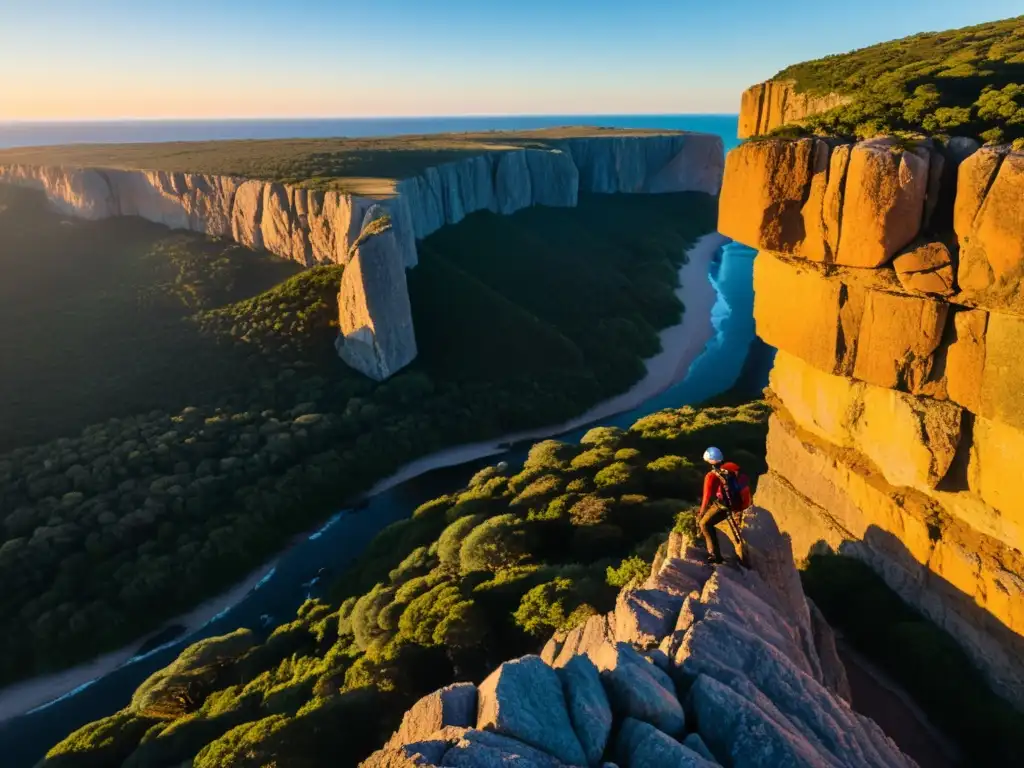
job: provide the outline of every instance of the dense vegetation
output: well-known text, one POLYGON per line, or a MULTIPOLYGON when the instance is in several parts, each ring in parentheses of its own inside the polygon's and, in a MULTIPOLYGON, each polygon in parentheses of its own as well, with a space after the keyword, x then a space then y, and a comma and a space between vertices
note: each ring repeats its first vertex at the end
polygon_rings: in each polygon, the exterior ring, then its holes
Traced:
POLYGON ((768 406, 758 402, 734 408, 668 410, 643 418, 627 431, 604 427, 590 430, 577 445, 547 440, 534 445, 521 469, 484 468, 465 487, 420 506, 411 517, 385 528, 336 585, 332 601, 307 600, 295 618, 261 639, 248 630, 198 643, 140 686, 127 709, 80 729, 51 750, 45 765, 66 768, 97 765, 153 768, 189 763, 195 768, 280 765, 302 768, 354 765, 385 740, 413 700, 455 680, 479 680, 506 658, 537 651, 554 630, 567 628, 611 607, 619 587, 647 573, 657 548, 674 525, 693 532, 693 505, 701 490, 700 456, 707 444, 721 445, 754 476, 761 472, 768 406))
MULTIPOLYGON (((82 371, 78 378, 46 378, 19 366, 5 372, 3 386, 42 394, 37 407, 66 407, 64 436, 47 442, 23 441, 0 459, 0 682, 52 670, 121 645, 239 579, 296 533, 308 528, 409 460, 449 445, 563 420, 634 383, 643 374, 642 357, 658 350, 655 329, 679 319, 681 307, 672 290, 685 245, 714 227, 714 200, 700 194, 584 198, 577 209, 528 209, 508 218, 480 212, 428 239, 409 281, 421 356, 417 363, 380 386, 346 368, 333 353, 338 267, 313 268, 249 299, 219 307, 171 279, 190 312, 166 317, 158 345, 137 335, 145 313, 100 326, 90 338, 87 323, 70 330, 87 351, 114 344, 137 351, 140 366, 170 356, 161 372, 141 408, 116 378, 137 373, 129 359, 82 371), (80 384, 93 392, 78 411, 60 399, 80 384)), ((60 252, 78 241, 58 238, 38 258, 73 262, 109 247, 122 231, 112 222, 76 222, 75 232, 90 249, 60 252)), ((193 235, 173 236, 190 286, 221 272, 196 255, 212 249, 217 265, 224 246, 193 235)), ((25 289, 31 273, 23 273, 19 299, 27 318, 60 311, 50 291, 25 289)), ((142 294, 139 284, 112 279, 105 287, 116 311, 142 294)), ((18 343, 28 325, 0 322, 5 344, 18 343)), ((38 337, 36 355, 61 355, 63 350, 38 337)), ((110 252, 127 261, 138 254, 124 249, 110 252)), ((40 229, 60 228, 56 221, 39 220, 40 229)))
POLYGON ((0 150, 0 164, 59 165, 67 166, 157 170, 227 175, 281 182, 319 189, 335 189, 363 195, 384 196, 392 194, 396 180, 416 175, 426 168, 485 152, 525 146, 544 147, 563 138, 614 135, 624 136, 659 134, 663 131, 612 129, 571 126, 522 132, 487 132, 371 138, 248 140, 161 143, 73 145, 53 147, 34 147, 0 150))
POLYGON ((924 33, 851 52, 791 66, 778 73, 774 79, 795 81, 797 90, 823 94, 833 92, 850 96, 850 103, 805 121, 811 131, 863 137, 904 131, 969 136, 992 142, 1009 141, 1024 137, 1024 16, 1011 19, 936 33, 924 33))
POLYGON ((816 602, 831 624, 840 629, 854 646, 880 666, 910 693, 935 725, 958 742, 969 765, 1007 765, 1019 762, 1024 746, 1024 715, 990 690, 981 674, 953 638, 902 601, 869 566, 855 559, 834 555, 815 555, 810 558, 802 574, 805 592, 816 602))

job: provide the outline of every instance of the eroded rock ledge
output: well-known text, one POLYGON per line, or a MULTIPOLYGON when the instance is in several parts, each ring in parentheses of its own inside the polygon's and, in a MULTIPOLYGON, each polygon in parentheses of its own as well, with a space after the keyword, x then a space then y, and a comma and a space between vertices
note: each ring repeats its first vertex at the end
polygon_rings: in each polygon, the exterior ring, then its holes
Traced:
POLYGON ((646 582, 624 588, 612 613, 591 618, 585 625, 551 638, 541 654, 505 662, 478 687, 463 682, 428 695, 409 710, 390 742, 362 764, 368 768, 404 768, 408 766, 518 766, 525 768, 615 765, 627 768, 674 766, 874 766, 892 768, 914 765, 873 721, 851 710, 845 672, 837 656, 831 630, 803 594, 789 543, 768 513, 756 509, 749 514, 745 534, 750 547, 751 571, 728 565, 711 570, 682 534, 672 534, 646 582))
POLYGON ((16 165, 0 166, 0 181, 41 190, 62 213, 92 220, 120 216, 137 216, 166 226, 225 238, 310 266, 322 263, 347 264, 362 251, 356 247, 372 207, 379 209, 371 218, 389 217, 389 235, 372 245, 376 295, 361 296, 358 286, 365 283, 366 265, 361 266, 362 277, 343 286, 338 299, 343 332, 339 349, 346 362, 372 378, 386 378, 415 357, 415 341, 411 336, 374 333, 372 341, 361 328, 413 328, 404 280, 398 273, 417 264, 416 241, 481 209, 507 215, 533 205, 575 207, 579 193, 653 193, 695 191, 717 196, 721 185, 724 157, 722 138, 710 134, 682 133, 661 135, 575 138, 552 142, 546 147, 487 152, 426 169, 420 174, 397 182, 394 195, 381 199, 238 177, 159 171, 16 165), (391 339, 400 342, 401 348, 390 348, 391 339))

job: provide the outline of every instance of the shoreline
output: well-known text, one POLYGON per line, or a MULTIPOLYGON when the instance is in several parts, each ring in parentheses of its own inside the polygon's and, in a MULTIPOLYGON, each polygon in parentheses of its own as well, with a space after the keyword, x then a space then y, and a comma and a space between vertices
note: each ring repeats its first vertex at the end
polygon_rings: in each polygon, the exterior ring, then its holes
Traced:
MULTIPOLYGON (((680 285, 675 292, 685 307, 681 322, 658 332, 662 351, 644 361, 647 374, 626 392, 599 403, 581 415, 564 423, 508 434, 489 440, 447 448, 410 462, 388 477, 377 482, 362 497, 371 497, 427 472, 503 453, 508 449, 501 445, 557 435, 634 408, 684 379, 691 365, 715 334, 710 315, 717 295, 709 280, 709 266, 714 253, 730 240, 715 231, 701 237, 687 252, 688 260, 678 271, 680 285)), ((0 723, 55 702, 130 662, 146 639, 174 625, 185 626, 178 638, 187 637, 244 599, 276 565, 282 554, 316 531, 312 530, 293 537, 271 561, 263 564, 230 589, 203 602, 187 613, 168 620, 153 632, 125 647, 62 671, 21 681, 0 690, 0 723)))

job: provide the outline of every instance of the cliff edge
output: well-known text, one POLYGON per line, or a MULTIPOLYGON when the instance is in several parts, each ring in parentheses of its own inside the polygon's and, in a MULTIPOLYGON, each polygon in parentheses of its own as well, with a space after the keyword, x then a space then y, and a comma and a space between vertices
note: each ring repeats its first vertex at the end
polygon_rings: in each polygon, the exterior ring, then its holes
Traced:
POLYGON ((811 116, 825 112, 850 102, 850 97, 836 93, 819 94, 798 91, 796 82, 792 80, 777 80, 771 79, 748 88, 742 93, 737 136, 742 139, 765 134, 785 125, 797 123, 811 116))
MULTIPOLYGON (((511 147, 491 151, 467 150, 460 159, 429 167, 396 182, 391 195, 375 197, 264 180, 198 173, 112 168, 54 167, 19 164, 0 166, 0 182, 41 190, 57 209, 68 215, 94 220, 120 216, 137 216, 166 226, 221 237, 309 266, 325 263, 349 264, 371 208, 390 220, 387 251, 397 254, 406 269, 417 265, 417 241, 480 210, 507 215, 534 205, 574 207, 580 194, 695 192, 719 194, 725 154, 720 136, 684 132, 625 136, 606 131, 607 135, 547 141, 536 147, 511 147)), ((388 377, 415 357, 415 344, 403 341, 401 349, 391 349, 379 336, 374 354, 365 354, 351 327, 343 331, 349 353, 341 355, 348 364, 372 378, 388 377), (382 358, 393 362, 381 368, 382 358)), ((391 307, 408 306, 408 300, 374 301, 360 295, 351 282, 340 291, 340 317, 373 316, 370 325, 397 327, 407 325, 407 318, 378 315, 391 307)), ((390 294, 404 289, 404 280, 390 280, 390 294)))
POLYGON ((799 559, 824 547, 858 558, 872 567, 904 600, 956 638, 1000 695, 1024 708, 1024 505, 1016 488, 1017 467, 1024 459, 1024 403, 1021 399, 1024 333, 1024 155, 1005 146, 980 148, 970 141, 904 143, 887 138, 851 143, 820 139, 750 141, 729 153, 721 199, 720 231, 759 250, 754 269, 756 332, 778 351, 768 389, 773 408, 767 447, 768 473, 759 484, 756 501, 774 514, 799 559))
POLYGON ((673 533, 645 582, 630 584, 619 594, 615 610, 550 639, 540 656, 527 656, 504 663, 477 687, 468 682, 449 686, 421 699, 408 712, 390 741, 362 764, 366 768, 517 765, 526 768, 615 765, 625 768, 740 766, 915 766, 872 721, 850 709, 848 684, 829 627, 803 595, 789 542, 764 510, 750 510, 744 529, 752 570, 729 565, 711 569, 683 534, 673 533))

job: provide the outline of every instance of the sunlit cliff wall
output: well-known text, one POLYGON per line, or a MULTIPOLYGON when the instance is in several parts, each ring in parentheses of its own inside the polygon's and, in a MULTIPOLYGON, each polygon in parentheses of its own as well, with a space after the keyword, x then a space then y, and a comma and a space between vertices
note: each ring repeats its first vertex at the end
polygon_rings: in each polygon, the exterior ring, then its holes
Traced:
POLYGON ((851 144, 816 139, 747 141, 728 155, 720 209, 721 233, 760 250, 755 262, 755 317, 758 336, 779 349, 768 389, 774 408, 768 441, 769 474, 760 482, 756 501, 774 514, 800 558, 824 546, 867 561, 900 595, 958 639, 1001 694, 1024 707, 1024 495, 1020 487, 1024 437, 1024 154, 955 140, 946 145, 875 140, 851 144))

